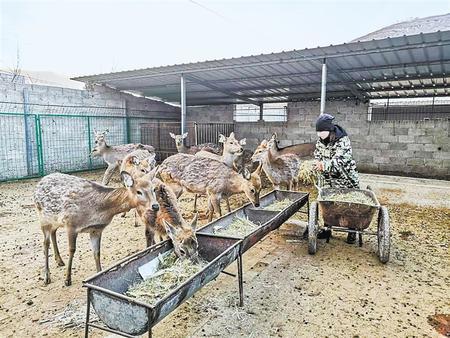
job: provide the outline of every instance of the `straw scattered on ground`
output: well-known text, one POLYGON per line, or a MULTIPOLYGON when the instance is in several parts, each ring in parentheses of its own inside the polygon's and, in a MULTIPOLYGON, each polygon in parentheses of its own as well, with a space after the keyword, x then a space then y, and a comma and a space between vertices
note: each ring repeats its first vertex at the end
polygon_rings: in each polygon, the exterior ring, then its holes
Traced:
POLYGON ((235 217, 232 222, 227 228, 218 226, 214 228, 214 234, 226 235, 236 237, 244 237, 254 231, 259 225, 252 222, 246 218, 239 217, 235 217))
POLYGON ((370 205, 374 205, 374 202, 372 198, 359 191, 351 191, 353 192, 341 193, 337 193, 328 195, 324 198, 320 196, 319 195, 319 200, 334 201, 342 202, 355 203, 365 204, 370 205))
POLYGON ((162 258, 159 256, 160 262, 157 272, 154 275, 143 281, 130 287, 126 294, 129 296, 135 298, 150 304, 154 304, 165 296, 171 291, 189 279, 202 269, 208 262, 200 260, 197 264, 188 259, 179 259, 174 252, 173 252, 162 258))

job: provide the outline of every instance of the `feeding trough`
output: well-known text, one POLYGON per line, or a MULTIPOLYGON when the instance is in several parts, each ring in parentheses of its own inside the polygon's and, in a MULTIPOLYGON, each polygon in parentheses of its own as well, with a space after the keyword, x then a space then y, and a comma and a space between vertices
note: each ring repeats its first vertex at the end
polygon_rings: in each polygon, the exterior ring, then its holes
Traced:
MULTIPOLYGON (((200 271, 153 304, 148 304, 135 298, 130 297, 125 294, 131 286, 143 280, 139 272, 140 267, 158 258, 158 256, 172 250, 173 246, 170 241, 165 241, 148 248, 125 259, 113 266, 97 274, 83 282, 83 286, 87 288, 87 312, 85 332, 87 338, 89 326, 125 336, 134 336, 148 332, 150 337, 152 327, 160 321, 202 287, 215 278, 230 264, 239 257, 241 241, 235 239, 205 236, 198 233, 199 257, 209 263, 200 271), (89 316, 91 303, 99 318, 106 326, 90 323, 89 316)), ((242 261, 238 258, 239 289, 242 303, 242 261)))
POLYGON ((245 235, 227 235, 225 236, 242 240, 241 253, 245 252, 263 238, 270 232, 278 228, 306 204, 308 208, 306 215, 309 211, 309 193, 279 190, 275 190, 260 198, 260 207, 254 208, 252 204, 248 204, 222 217, 200 229, 197 233, 213 236, 221 236, 217 229, 229 227, 235 218, 246 219, 256 225, 253 231, 245 235), (289 200, 289 205, 278 211, 265 210, 266 207, 272 204, 284 200, 289 200))

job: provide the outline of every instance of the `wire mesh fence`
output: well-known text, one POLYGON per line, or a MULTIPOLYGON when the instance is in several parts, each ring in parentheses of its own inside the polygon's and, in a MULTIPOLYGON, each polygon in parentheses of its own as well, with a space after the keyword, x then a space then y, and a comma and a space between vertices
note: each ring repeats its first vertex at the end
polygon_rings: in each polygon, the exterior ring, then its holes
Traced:
MULTIPOLYGON (((158 119, 141 116, 126 116, 124 108, 44 105, 26 105, 22 103, 0 102, 0 181, 5 181, 43 176, 49 173, 58 171, 67 173, 101 168, 105 166, 102 158, 93 158, 89 155, 95 145, 95 131, 102 131, 108 128, 107 141, 108 145, 114 145, 130 143, 139 143, 153 145, 157 151, 157 159, 162 160, 177 152, 174 140, 170 137, 169 133, 179 134, 181 129, 180 122, 167 119, 158 119), (106 115, 108 111, 113 111, 112 115, 106 115), (43 109, 39 114, 39 107, 43 109)), ((235 129, 233 124, 220 123, 208 123, 204 124, 188 123, 189 137, 186 144, 191 144, 207 142, 217 142, 218 133, 228 134, 235 129)))

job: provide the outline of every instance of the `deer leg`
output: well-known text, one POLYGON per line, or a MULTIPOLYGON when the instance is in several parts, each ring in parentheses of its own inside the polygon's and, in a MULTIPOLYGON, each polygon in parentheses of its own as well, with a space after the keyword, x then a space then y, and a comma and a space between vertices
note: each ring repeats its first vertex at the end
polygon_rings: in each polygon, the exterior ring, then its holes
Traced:
POLYGON ((108 165, 108 167, 105 172, 102 182, 103 185, 108 185, 109 182, 114 172, 117 167, 117 163, 108 165))
POLYGON ((218 213, 220 218, 222 215, 220 203, 220 199, 216 197, 218 196, 213 195, 212 197, 211 195, 211 201, 213 208, 213 212, 211 213, 218 213))
POLYGON ((49 252, 48 254, 50 243, 50 235, 48 231, 47 230, 43 230, 44 234, 44 240, 43 244, 44 250, 45 263, 44 280, 44 284, 46 285, 50 283, 51 282, 50 278, 49 263, 49 256, 48 258, 49 252))
POLYGON ((76 245, 77 235, 76 231, 72 229, 68 229, 68 235, 69 253, 69 257, 67 266, 66 270, 66 274, 65 285, 69 287, 72 283, 71 277, 71 273, 73 258, 74 254, 76 250, 76 245))
POLYGON ((213 218, 214 214, 214 207, 212 202, 212 198, 210 195, 208 198, 208 214, 207 212, 208 218, 208 222, 211 222, 213 218))
POLYGON ((60 254, 57 243, 56 234, 56 229, 51 232, 51 239, 54 251, 55 259, 56 262, 58 266, 63 266, 65 265, 60 255, 60 254))
POLYGON ((194 212, 197 212, 197 202, 198 194, 195 194, 194 201, 194 212))
POLYGON ((147 245, 147 247, 149 247, 155 244, 155 232, 150 227, 146 226, 145 233, 147 245))
POLYGON ((90 239, 96 265, 97 272, 101 271, 100 253, 101 239, 102 232, 100 231, 94 231, 90 232, 90 239))
POLYGON ((138 217, 136 209, 134 212, 134 225, 135 227, 139 227, 140 225, 138 221, 138 217))

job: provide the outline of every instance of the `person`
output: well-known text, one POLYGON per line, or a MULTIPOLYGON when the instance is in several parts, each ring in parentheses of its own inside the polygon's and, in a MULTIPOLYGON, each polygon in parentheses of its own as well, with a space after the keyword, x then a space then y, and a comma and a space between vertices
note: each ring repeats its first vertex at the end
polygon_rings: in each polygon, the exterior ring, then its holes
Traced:
MULTIPOLYGON (((334 118, 332 115, 324 113, 316 120, 316 129, 318 137, 314 153, 315 163, 315 168, 319 174, 319 178, 318 182, 320 188, 328 187, 331 188, 354 188, 359 189, 359 177, 354 159, 353 159, 351 143, 347 133, 341 126, 333 123, 334 118)), ((330 230, 324 230, 318 234, 318 238, 328 238, 332 235, 330 230)), ((356 241, 356 233, 350 232, 347 237, 347 243, 352 244, 356 241)))

